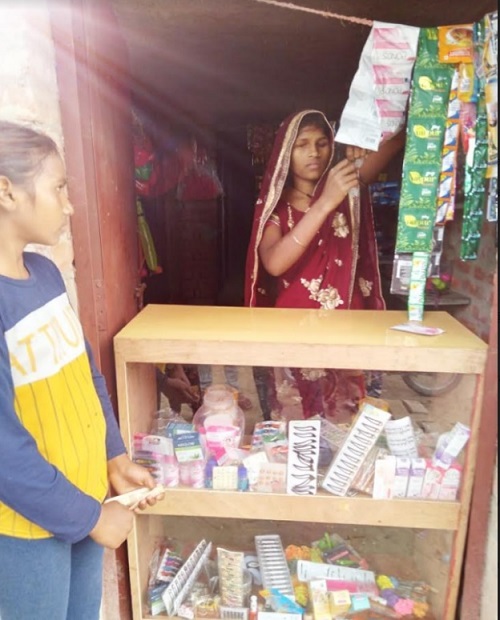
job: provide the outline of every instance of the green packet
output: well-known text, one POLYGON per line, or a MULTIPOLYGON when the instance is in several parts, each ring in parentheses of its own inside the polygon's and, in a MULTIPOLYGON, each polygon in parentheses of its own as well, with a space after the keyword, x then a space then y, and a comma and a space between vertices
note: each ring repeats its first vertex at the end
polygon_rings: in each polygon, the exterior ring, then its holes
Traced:
POLYGON ((429 263, 430 261, 430 254, 427 252, 414 252, 412 258, 412 263, 408 299, 408 315, 409 321, 421 321, 423 318, 425 299, 425 289, 429 263))
POLYGON ((429 118, 427 119, 421 119, 409 118, 407 130, 407 146, 404 157, 405 163, 412 164, 440 164, 441 158, 442 147, 444 139, 445 127, 440 119, 429 118))
POLYGON ((439 52, 438 31, 438 27, 431 27, 429 28, 421 28, 420 30, 417 51, 417 55, 415 63, 415 68, 432 68, 442 66, 439 60, 439 52))
POLYGON ((453 65, 441 65, 440 67, 429 69, 414 69, 413 79, 412 94, 409 110, 409 119, 426 118, 434 118, 439 119, 444 123, 447 117, 448 104, 453 73, 453 65))
POLYGON ((440 172, 440 165, 430 164, 406 163, 405 160, 403 168, 400 203, 400 210, 409 207, 414 208, 429 209, 435 211, 440 172))
POLYGON ((482 211, 478 213, 470 213, 464 220, 462 230, 462 239, 465 240, 479 239, 481 236, 481 231, 483 222, 482 211))
POLYGON ((412 252, 431 252, 435 215, 434 211, 420 209, 418 208, 408 208, 400 211, 399 215, 395 250, 397 253, 412 252))

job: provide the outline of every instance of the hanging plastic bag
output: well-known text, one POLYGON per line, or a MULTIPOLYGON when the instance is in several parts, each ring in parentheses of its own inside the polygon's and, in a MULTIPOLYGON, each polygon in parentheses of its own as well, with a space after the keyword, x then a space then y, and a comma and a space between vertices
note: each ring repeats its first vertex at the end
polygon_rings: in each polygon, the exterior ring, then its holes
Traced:
POLYGON ((223 191, 222 185, 217 175, 215 165, 204 148, 198 148, 196 141, 193 141, 192 154, 193 152, 192 163, 181 174, 177 190, 177 199, 184 202, 191 201, 202 201, 213 200, 222 195, 223 191))
POLYGON ((157 255, 154 243, 149 226, 144 213, 140 200, 136 200, 136 208, 138 220, 138 232, 142 251, 148 270, 153 273, 162 273, 162 268, 158 263, 157 255))
POLYGON ((135 142, 134 147, 135 185, 137 196, 151 197, 156 195, 156 187, 158 179, 158 174, 157 165, 154 154, 153 146, 150 140, 144 136, 140 142, 135 142))
POLYGON ((181 168, 180 163, 176 154, 171 152, 163 154, 160 158, 158 168, 158 180, 156 189, 157 193, 156 195, 162 195, 167 193, 174 189, 178 184, 181 172, 181 168))

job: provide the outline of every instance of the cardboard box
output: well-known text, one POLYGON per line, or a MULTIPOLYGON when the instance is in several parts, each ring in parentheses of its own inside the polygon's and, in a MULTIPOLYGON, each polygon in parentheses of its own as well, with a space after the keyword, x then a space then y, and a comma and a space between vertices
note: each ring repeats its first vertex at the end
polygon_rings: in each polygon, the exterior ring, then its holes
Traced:
POLYGON ((395 475, 394 482, 393 497, 398 498, 402 498, 406 497, 407 490, 410 472, 411 459, 404 457, 396 457, 395 475))
POLYGON ((309 581, 309 591, 310 599, 314 620, 331 620, 331 615, 329 595, 325 579, 313 579, 309 581))
POLYGON ((374 476, 373 493, 372 495, 374 499, 392 499, 394 490, 396 466, 396 457, 391 455, 386 455, 375 460, 374 469, 374 476))
POLYGON ((350 609, 351 605, 351 600, 350 593, 346 590, 341 590, 337 591, 329 592, 330 608, 331 617, 336 618, 342 616, 350 609))
POLYGON ((406 497, 411 498, 418 498, 422 497, 422 490, 427 466, 425 458, 412 458, 410 466, 410 474, 407 488, 406 497))

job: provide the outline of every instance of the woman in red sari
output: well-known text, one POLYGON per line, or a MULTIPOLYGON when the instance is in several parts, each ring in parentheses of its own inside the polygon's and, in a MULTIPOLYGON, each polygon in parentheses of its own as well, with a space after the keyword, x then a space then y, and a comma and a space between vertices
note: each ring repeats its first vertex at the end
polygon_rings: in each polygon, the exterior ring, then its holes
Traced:
MULTIPOLYGON (((331 167, 334 152, 333 131, 325 116, 320 111, 306 110, 287 118, 279 128, 256 205, 255 216, 247 258, 245 289, 245 304, 249 306, 270 306, 290 308, 357 309, 384 309, 372 212, 368 200, 348 201, 349 191, 372 181, 403 144, 401 134, 381 145, 378 152, 369 154, 356 147, 347 147, 345 159, 331 167), (363 160, 358 169, 354 160, 363 160)), ((364 380, 361 372, 294 369, 293 373, 301 395, 304 417, 320 414, 339 419, 344 410, 355 409, 356 401, 364 396, 364 380)))

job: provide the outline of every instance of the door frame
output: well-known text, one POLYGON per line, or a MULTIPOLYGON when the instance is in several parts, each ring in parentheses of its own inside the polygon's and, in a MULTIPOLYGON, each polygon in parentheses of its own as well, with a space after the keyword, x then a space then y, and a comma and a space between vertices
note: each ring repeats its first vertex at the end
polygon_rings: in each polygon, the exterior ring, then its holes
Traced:
MULTIPOLYGON (((128 122, 129 136, 124 126, 124 135, 117 142, 115 121, 109 122, 110 93, 98 87, 106 77, 97 69, 100 59, 91 43, 98 41, 97 29, 102 26, 102 20, 91 16, 97 11, 113 25, 113 14, 108 0, 99 0, 98 9, 94 0, 71 0, 71 2, 49 3, 48 7, 52 31, 62 128, 70 199, 75 208, 71 223, 79 317, 98 366, 105 377, 109 393, 117 414, 113 338, 116 332, 137 313, 139 300, 134 296, 140 291, 138 239, 134 197, 134 177, 131 115, 128 122), (129 180, 122 178, 125 170, 129 180)), ((102 617, 111 620, 117 617, 126 620, 132 617, 126 548, 125 544, 115 551, 104 550, 102 617)), ((113 54, 123 54, 123 66, 128 64, 128 53, 116 26, 111 34, 113 54)), ((125 101, 116 115, 126 119, 125 101)), ((123 67, 121 78, 125 85, 126 73, 123 67)))

